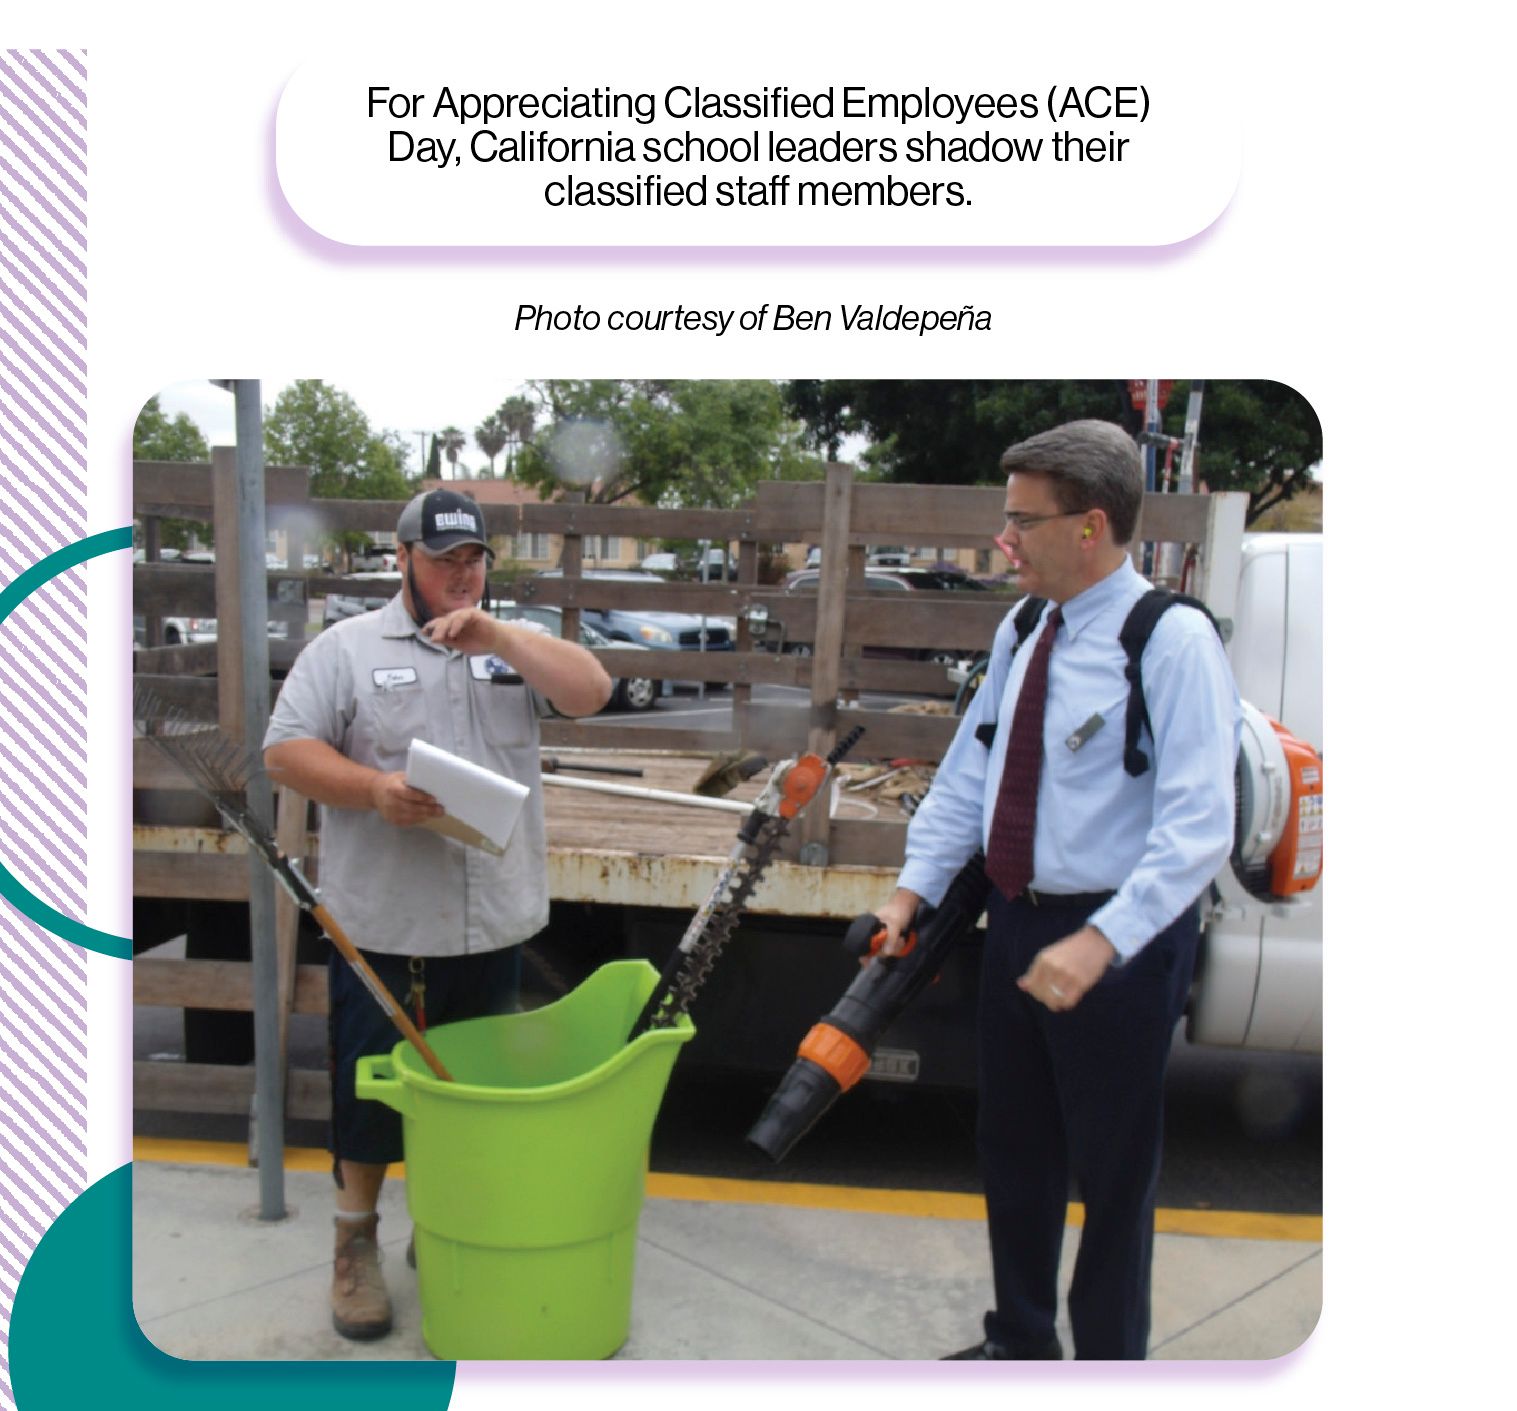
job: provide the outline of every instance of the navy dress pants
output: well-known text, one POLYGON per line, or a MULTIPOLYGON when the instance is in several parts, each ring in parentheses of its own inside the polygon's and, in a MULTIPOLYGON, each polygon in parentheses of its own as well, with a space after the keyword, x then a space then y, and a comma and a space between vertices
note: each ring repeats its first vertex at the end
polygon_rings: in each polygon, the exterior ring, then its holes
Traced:
POLYGON ((1193 906, 1124 966, 1113 966, 1074 1009, 1054 1014, 1015 986, 1040 949, 1080 929, 1088 912, 1019 898, 1010 902, 993 890, 980 990, 978 1140, 987 1200, 996 1306, 985 1318, 986 1336, 1014 1352, 1039 1348, 1054 1336, 1060 1255, 1071 1181, 1085 1207, 1085 1220, 1068 1301, 1077 1359, 1143 1359, 1149 1340, 1153 1218, 1162 1144, 1163 1083, 1172 1037, 1192 979, 1199 932, 1199 907, 1193 906))

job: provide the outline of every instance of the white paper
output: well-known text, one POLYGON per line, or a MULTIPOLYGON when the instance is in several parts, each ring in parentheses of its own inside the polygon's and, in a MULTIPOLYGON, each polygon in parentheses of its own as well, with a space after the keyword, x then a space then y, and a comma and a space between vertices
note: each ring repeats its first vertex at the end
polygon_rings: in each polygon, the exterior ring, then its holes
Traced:
POLYGON ((407 783, 436 797, 446 810, 446 815, 426 826, 455 839, 499 856, 503 852, 530 791, 526 786, 417 738, 409 746, 406 774, 407 783))

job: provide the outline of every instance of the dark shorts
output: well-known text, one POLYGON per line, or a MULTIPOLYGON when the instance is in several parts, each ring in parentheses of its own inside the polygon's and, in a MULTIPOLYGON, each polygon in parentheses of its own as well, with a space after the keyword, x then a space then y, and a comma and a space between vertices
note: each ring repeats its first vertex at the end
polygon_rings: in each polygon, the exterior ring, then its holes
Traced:
MULTIPOLYGON (((341 1160, 383 1165, 403 1159, 401 1115, 381 1102, 357 1099, 354 1090, 356 1065, 359 1057, 389 1053, 402 1036, 355 973, 334 948, 329 957, 329 1066, 332 1076, 332 1120, 329 1146, 336 1163, 341 1160)), ((460 957, 428 957, 425 962, 425 1013, 427 1027, 511 1012, 517 1004, 521 966, 520 946, 460 957)), ((415 1007, 406 1001, 412 982, 408 957, 362 951, 362 955, 414 1023, 415 1007)))

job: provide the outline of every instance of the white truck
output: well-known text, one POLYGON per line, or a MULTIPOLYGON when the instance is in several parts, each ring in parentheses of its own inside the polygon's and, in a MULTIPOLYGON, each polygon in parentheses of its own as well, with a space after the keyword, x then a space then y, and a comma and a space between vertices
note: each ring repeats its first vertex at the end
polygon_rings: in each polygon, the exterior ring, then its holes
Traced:
MULTIPOLYGON (((1322 1051, 1323 895, 1321 882, 1283 899, 1260 899, 1243 882, 1235 865, 1218 877, 1205 929, 1186 1033, 1195 1043, 1310 1052, 1322 1051)), ((1322 535, 1267 532, 1243 537, 1231 603, 1219 602, 1216 588, 1208 600, 1219 617, 1232 619, 1228 651, 1241 698, 1320 752, 1323 748, 1322 535)), ((1320 858, 1322 820, 1319 795, 1315 817, 1315 847, 1320 858)), ((1302 821, 1298 799, 1294 823, 1302 821)))

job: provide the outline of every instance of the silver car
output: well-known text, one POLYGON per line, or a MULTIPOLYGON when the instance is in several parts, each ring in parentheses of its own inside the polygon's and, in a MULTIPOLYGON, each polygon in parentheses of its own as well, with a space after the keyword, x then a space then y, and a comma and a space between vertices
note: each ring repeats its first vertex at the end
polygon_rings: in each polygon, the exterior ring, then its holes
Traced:
MULTIPOLYGON (((613 692, 608 704, 609 708, 638 712, 652 709, 660 695, 671 694, 671 683, 650 678, 633 677, 629 678, 613 678, 613 692)), ((510 602, 492 604, 491 611, 501 620, 526 619, 544 626, 556 636, 562 636, 562 611, 554 606, 531 606, 510 602)), ((596 627, 581 619, 580 640, 585 647, 650 650, 639 643, 611 640, 596 627)))

